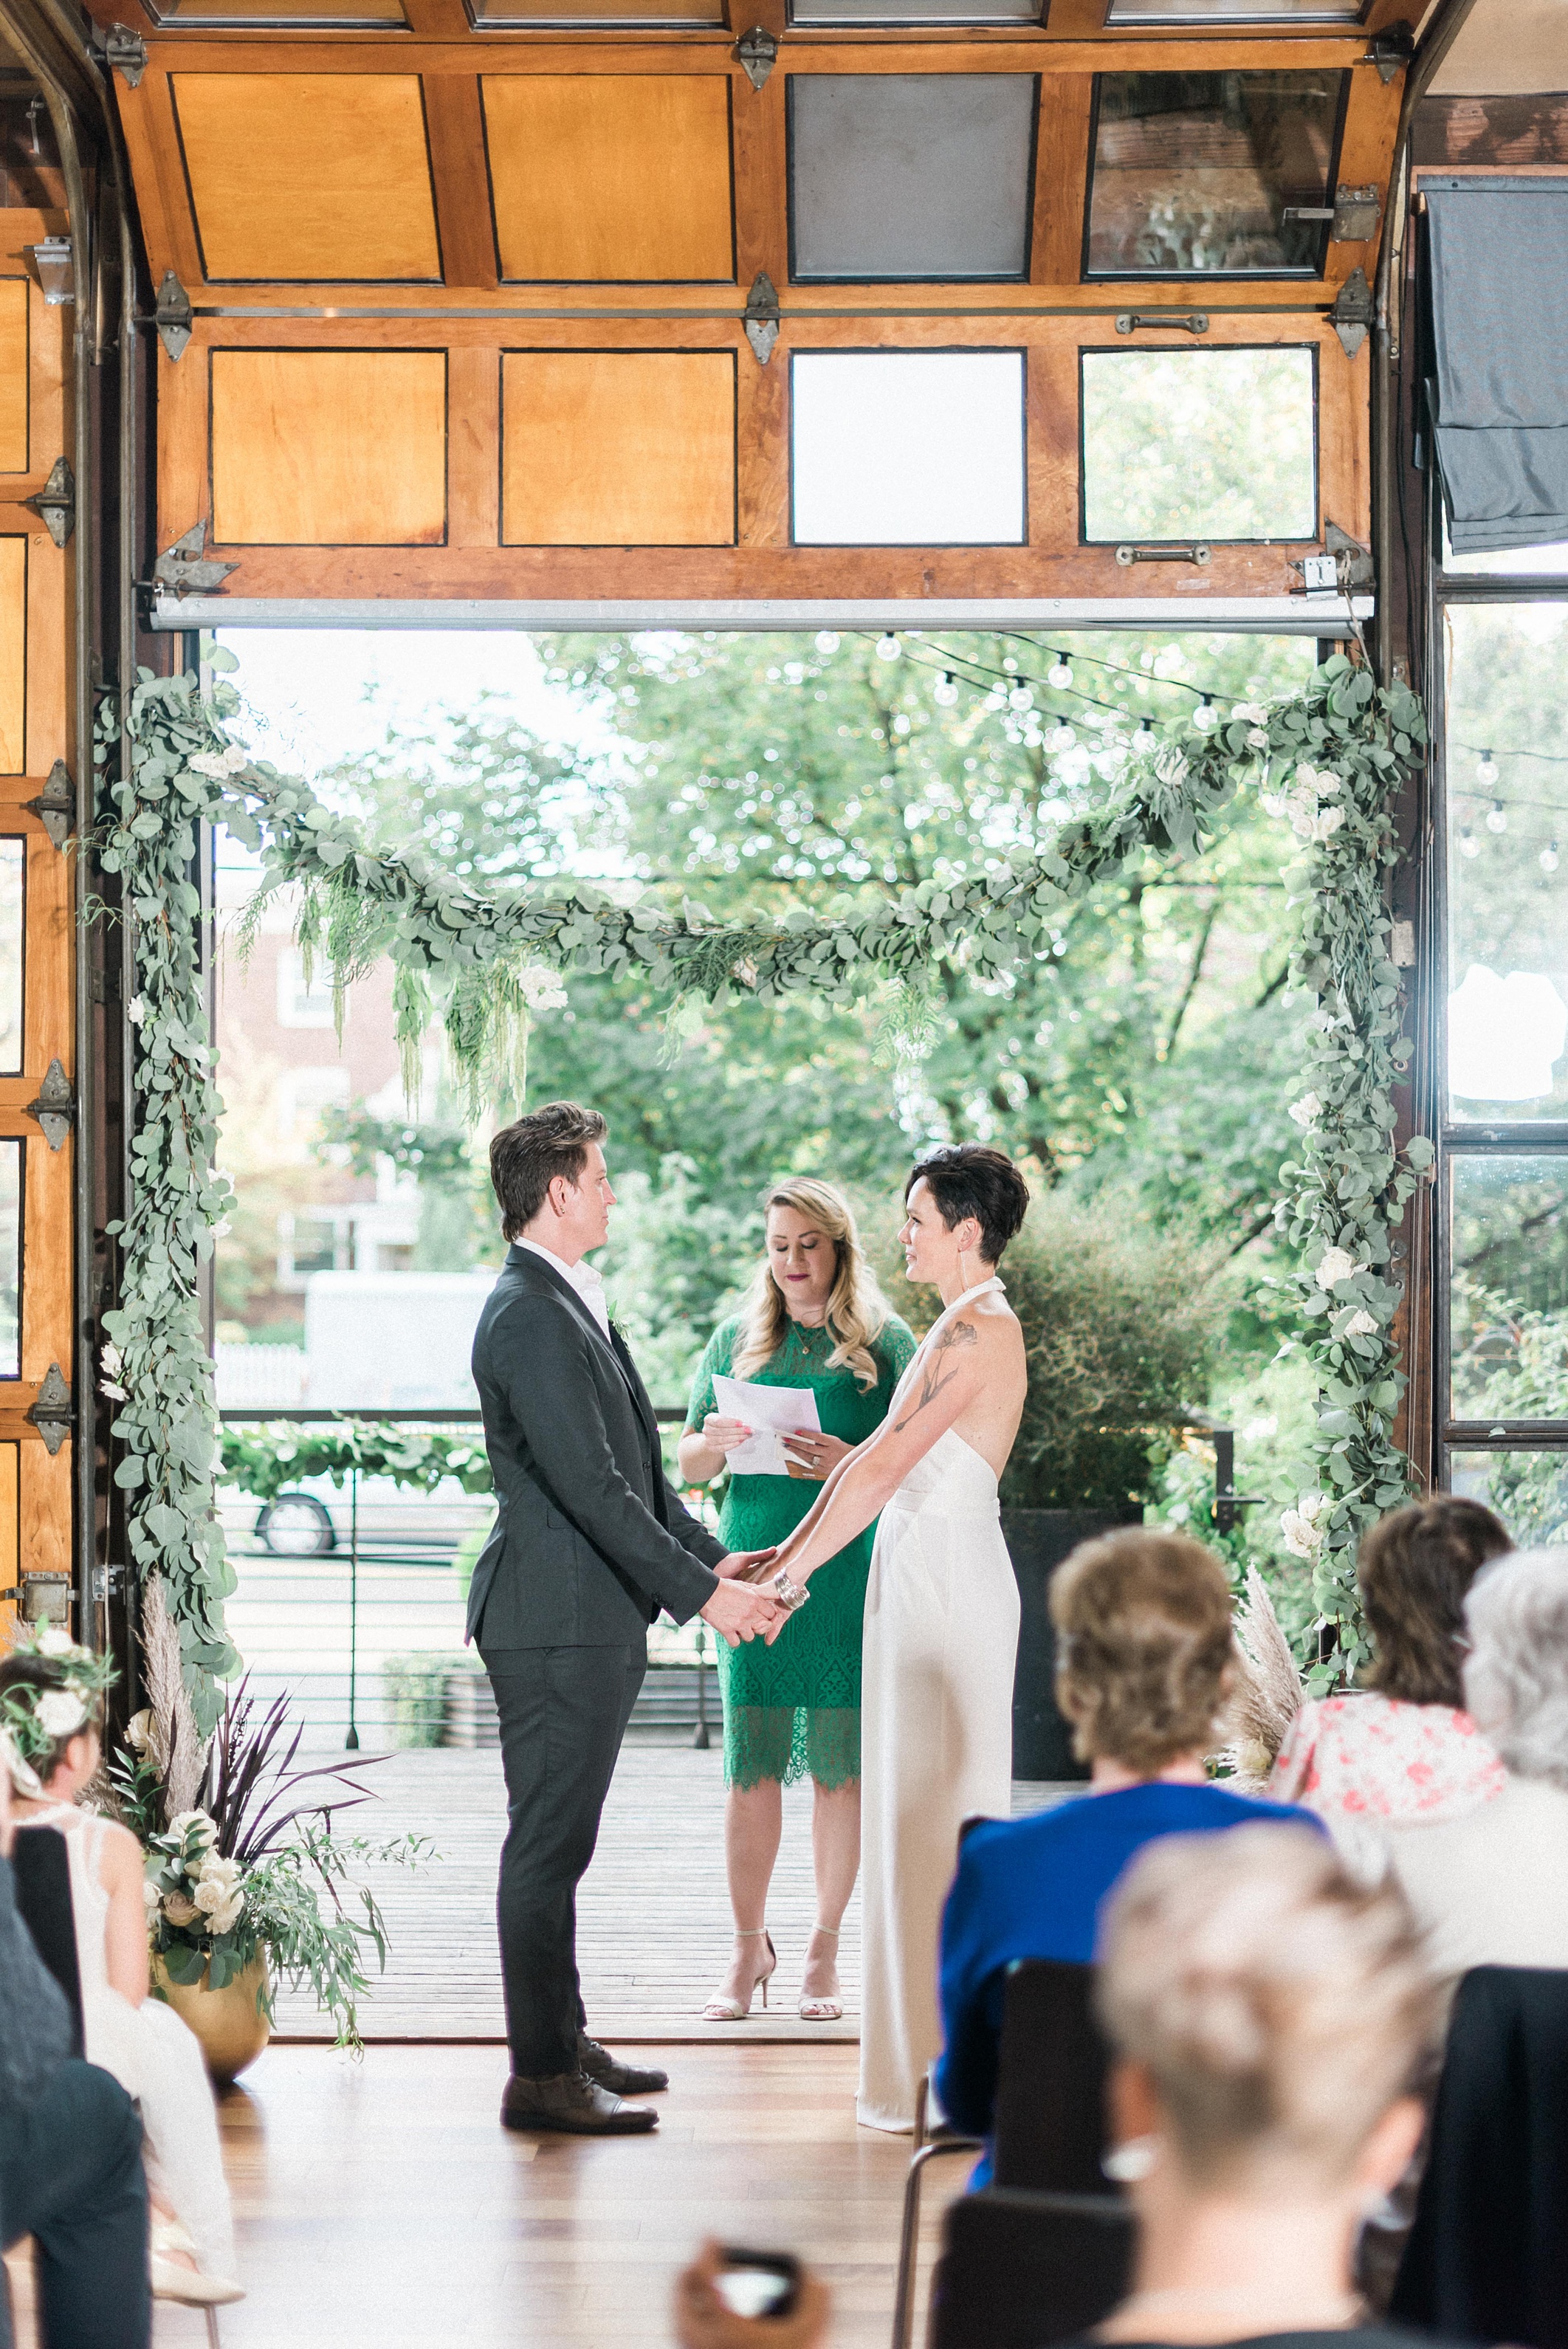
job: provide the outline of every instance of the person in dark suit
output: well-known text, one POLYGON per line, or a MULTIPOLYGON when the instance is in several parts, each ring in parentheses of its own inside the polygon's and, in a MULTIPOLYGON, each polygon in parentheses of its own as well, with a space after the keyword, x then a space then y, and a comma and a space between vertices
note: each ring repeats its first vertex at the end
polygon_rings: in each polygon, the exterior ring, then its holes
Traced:
POLYGON ((653 2128, 657 2112, 622 2100, 667 2086, 667 2075, 621 2064, 587 2035, 575 1954, 576 1889, 590 1861, 623 1733, 646 1669, 648 1628, 663 1609, 679 1623, 699 1614, 732 1645, 767 1630, 779 1610, 773 1595, 738 1580, 763 1554, 730 1554, 684 1507, 665 1476, 655 1413, 586 1255, 606 1241, 614 1198, 604 1160, 605 1119, 572 1102, 551 1102, 499 1132, 491 1145, 491 1174, 510 1252, 478 1323, 472 1359, 499 1508, 495 1526, 473 1569, 467 1620, 496 1692, 510 1823, 501 1861, 498 1922, 512 2071, 502 2106, 504 2126, 607 2135, 653 2128))

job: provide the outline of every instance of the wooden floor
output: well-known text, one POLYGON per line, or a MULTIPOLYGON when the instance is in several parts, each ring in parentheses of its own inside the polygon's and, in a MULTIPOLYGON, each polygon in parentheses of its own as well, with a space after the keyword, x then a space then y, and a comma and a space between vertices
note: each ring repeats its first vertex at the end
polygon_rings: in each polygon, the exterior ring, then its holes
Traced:
MULTIPOLYGON (((847 2045, 696 2045, 666 2051, 673 2082, 654 2138, 598 2142, 513 2137, 496 2125, 504 2060, 499 2049, 452 2045, 372 2046, 359 2064, 325 2048, 273 2045, 223 2103, 222 2118, 248 2299, 221 2314, 224 2349, 420 2349, 460 2340, 473 2349, 527 2343, 529 2349, 669 2349, 671 2281, 704 2233, 749 2247, 791 2249, 824 2273, 835 2295, 832 2349, 888 2349, 902 2186, 910 2143, 857 2127, 852 2110, 857 2052, 847 2045)), ((193 2313, 161 2307, 155 2333, 159 2349, 201 2349, 204 2326, 193 2313)), ((940 2212, 969 2165, 936 2164, 927 2199, 926 2244, 935 2245, 940 2212)))

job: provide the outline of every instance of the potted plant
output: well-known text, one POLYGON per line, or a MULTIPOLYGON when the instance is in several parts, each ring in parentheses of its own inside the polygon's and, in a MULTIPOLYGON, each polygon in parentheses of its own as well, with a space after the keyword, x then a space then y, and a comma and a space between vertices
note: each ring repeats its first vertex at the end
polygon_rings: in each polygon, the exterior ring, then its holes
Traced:
POLYGON ((350 1879, 366 1863, 391 1860, 412 1865, 428 1851, 427 1840, 411 1835, 380 1840, 334 1834, 330 1815, 370 1797, 356 1774, 373 1764, 296 1767, 302 1732, 289 1736, 286 1697, 261 1709, 243 1682, 229 1694, 219 1726, 204 1750, 198 1738, 181 1675, 178 1638, 154 1578, 143 1606, 143 1665, 149 1705, 133 1718, 109 1775, 117 1809, 146 1852, 145 1884, 155 1993, 171 2002, 202 2043, 213 2078, 226 2085, 263 2050, 270 2033, 277 1982, 310 1986, 337 2026, 337 2044, 359 2048, 357 2002, 367 1991, 369 1958, 384 1971, 388 1944, 384 1919, 371 1891, 350 1879))

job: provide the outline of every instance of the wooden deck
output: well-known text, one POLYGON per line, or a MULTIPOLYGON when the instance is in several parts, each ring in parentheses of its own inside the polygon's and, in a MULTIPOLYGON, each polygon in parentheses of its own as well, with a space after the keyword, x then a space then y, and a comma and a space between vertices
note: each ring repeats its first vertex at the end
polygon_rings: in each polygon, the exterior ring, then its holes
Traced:
MULTIPOLYGON (((839 2024, 802 2024, 795 2014, 802 1961, 815 1908, 811 1866, 809 1786, 787 1790, 784 1837, 768 1917, 781 1961, 769 2007, 741 2025, 706 2024, 699 2013, 726 1965, 732 1928, 723 1866, 722 1755, 683 1746, 628 1744, 607 1806, 597 1853, 578 1895, 578 1953, 590 2025, 603 2037, 664 2042, 857 2039, 860 1977, 860 1909, 857 1890, 845 1920, 839 1955, 846 2013, 839 2024)), ((494 1930, 494 1883, 506 1813, 498 1754, 431 1750, 397 1754, 368 1774, 379 1790, 376 1803, 337 1815, 340 1827, 377 1837, 410 1830, 429 1837, 440 1857, 413 1871, 389 1866, 368 1872, 389 1920, 390 1963, 360 2013, 366 2039, 499 2039, 504 2035, 494 1930)), ((309 1995, 283 1995, 278 2002, 277 2035, 289 2040, 331 2037, 309 1995)), ((1013 1807, 1032 1810, 1060 1790, 1018 1785, 1013 1807)))

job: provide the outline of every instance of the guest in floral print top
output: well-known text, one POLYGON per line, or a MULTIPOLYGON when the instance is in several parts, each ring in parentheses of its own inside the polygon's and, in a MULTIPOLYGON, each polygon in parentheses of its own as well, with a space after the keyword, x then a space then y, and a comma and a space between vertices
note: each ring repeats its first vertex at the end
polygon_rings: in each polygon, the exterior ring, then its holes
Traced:
POLYGON ((1270 1795, 1312 1808, 1326 1817, 1428 1824, 1462 1816, 1493 1799, 1504 1786, 1503 1764, 1464 1709, 1461 1679, 1464 1599, 1480 1568, 1513 1547, 1500 1519, 1477 1502, 1443 1495, 1394 1512, 1371 1530, 1361 1546, 1357 1579, 1376 1655, 1366 1692, 1304 1703, 1291 1723, 1268 1783, 1270 1795))

